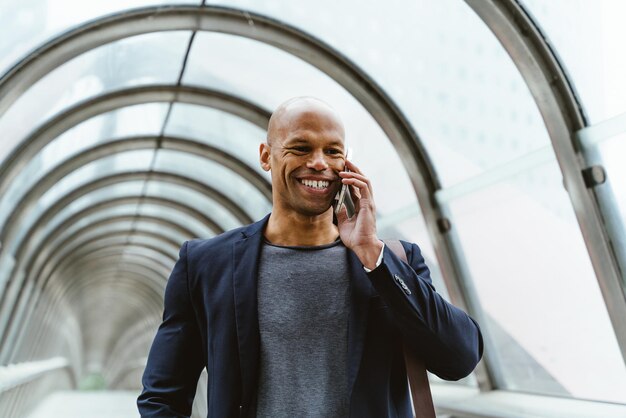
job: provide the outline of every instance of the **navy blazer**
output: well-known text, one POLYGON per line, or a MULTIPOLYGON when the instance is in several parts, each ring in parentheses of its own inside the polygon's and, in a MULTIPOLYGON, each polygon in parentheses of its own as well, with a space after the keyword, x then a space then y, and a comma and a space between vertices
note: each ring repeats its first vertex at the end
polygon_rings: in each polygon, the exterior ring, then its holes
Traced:
MULTIPOLYGON (((227 232, 211 239, 189 241, 183 244, 180 255, 166 286, 163 319, 152 345, 142 380, 144 388, 138 399, 138 406, 142 417, 189 417, 200 372, 206 367, 208 372, 207 401, 209 418, 255 417, 260 338, 257 309, 257 274, 264 228, 270 215, 259 222, 227 232)), ((417 245, 403 242, 410 267, 385 246, 382 265, 366 274, 358 257, 348 250, 351 293, 348 338, 348 369, 351 418, 412 417, 402 347, 402 341, 422 357, 429 371, 446 380, 457 380, 471 373, 482 356, 483 345, 479 325, 466 313, 445 301, 432 286, 429 270, 417 245)))

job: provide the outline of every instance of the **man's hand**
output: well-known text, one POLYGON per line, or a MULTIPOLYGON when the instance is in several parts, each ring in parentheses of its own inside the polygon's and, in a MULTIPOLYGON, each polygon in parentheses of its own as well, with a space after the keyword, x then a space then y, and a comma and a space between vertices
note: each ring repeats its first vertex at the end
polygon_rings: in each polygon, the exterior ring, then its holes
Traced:
POLYGON ((351 171, 339 173, 343 184, 349 185, 355 205, 355 214, 352 218, 348 218, 346 209, 343 205, 337 216, 339 232, 341 239, 345 246, 355 252, 365 267, 373 270, 384 243, 378 239, 376 232, 375 206, 373 198, 371 183, 353 163, 346 159, 346 167, 351 171))

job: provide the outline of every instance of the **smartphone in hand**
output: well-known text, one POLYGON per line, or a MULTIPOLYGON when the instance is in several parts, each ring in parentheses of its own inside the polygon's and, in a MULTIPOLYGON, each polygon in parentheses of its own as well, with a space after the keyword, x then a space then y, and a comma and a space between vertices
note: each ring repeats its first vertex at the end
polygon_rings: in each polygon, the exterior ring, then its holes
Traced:
MULTIPOLYGON (((337 194, 335 198, 334 209, 335 214, 337 215, 341 209, 342 205, 345 205, 348 217, 351 218, 355 213, 355 208, 350 189, 350 185, 343 184, 340 190, 337 194)), ((347 148, 346 155, 346 159, 352 158, 352 152, 351 148, 347 148)), ((350 171, 344 167, 344 171, 350 171)))

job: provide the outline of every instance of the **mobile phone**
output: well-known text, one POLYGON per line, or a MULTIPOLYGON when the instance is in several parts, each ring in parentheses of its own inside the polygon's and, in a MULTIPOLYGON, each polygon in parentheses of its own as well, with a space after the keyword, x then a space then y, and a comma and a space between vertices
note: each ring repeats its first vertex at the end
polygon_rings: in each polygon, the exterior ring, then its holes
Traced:
MULTIPOLYGON (((342 205, 345 205, 348 217, 351 218, 355 213, 355 208, 350 189, 350 185, 343 184, 340 190, 337 194, 335 198, 336 200, 334 206, 334 211, 336 216, 341 209, 342 205)), ((352 152, 351 148, 347 148, 346 155, 346 159, 352 158, 352 152)), ((344 167, 344 171, 348 172, 349 170, 344 167)))

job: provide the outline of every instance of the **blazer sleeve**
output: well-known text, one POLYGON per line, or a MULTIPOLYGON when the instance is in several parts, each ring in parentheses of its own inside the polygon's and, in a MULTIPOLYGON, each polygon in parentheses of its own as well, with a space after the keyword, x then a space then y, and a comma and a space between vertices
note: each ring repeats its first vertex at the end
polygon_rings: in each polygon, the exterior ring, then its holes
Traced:
POLYGON ((198 325, 192 305, 188 285, 187 258, 187 241, 181 247, 179 258, 174 267, 167 282, 164 298, 164 307, 163 320, 159 327, 148 356, 147 364, 142 378, 143 390, 137 401, 138 409, 142 417, 190 417, 192 406, 200 373, 205 366, 202 353, 202 345, 198 325))
POLYGON ((460 309, 447 302, 434 290, 429 270, 417 244, 403 243, 410 266, 398 258, 394 252, 385 245, 382 263, 368 275, 374 287, 390 310, 395 324, 399 329, 409 349, 416 350, 425 363, 428 370, 445 380, 458 380, 470 374, 481 359, 483 351, 483 341, 480 328, 476 321, 460 309))

